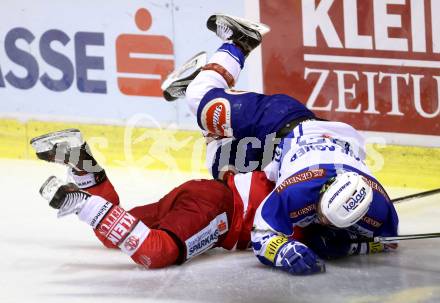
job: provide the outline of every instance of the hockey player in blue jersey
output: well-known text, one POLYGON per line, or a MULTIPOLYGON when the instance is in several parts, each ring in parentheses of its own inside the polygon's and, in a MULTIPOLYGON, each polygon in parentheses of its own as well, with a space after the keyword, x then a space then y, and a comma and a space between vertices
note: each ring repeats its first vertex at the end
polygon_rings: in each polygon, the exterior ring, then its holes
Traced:
POLYGON ((232 90, 245 63, 245 59, 252 50, 260 44, 263 35, 270 31, 266 25, 230 16, 220 14, 211 16, 207 22, 208 28, 216 33, 224 42, 206 65, 196 70, 189 77, 165 81, 163 86, 165 98, 170 101, 180 97, 185 97, 190 109, 197 117, 197 122, 207 137, 217 139, 208 145, 208 158, 212 159, 210 167, 214 178, 218 178, 221 171, 234 170, 241 172, 263 168, 262 161, 266 155, 266 164, 272 160, 275 137, 282 137, 302 121, 309 119, 316 119, 315 115, 296 99, 284 94, 267 95, 250 92, 232 90), (225 151, 225 157, 220 157, 220 147, 227 145, 232 149, 225 151), (247 144, 240 146, 239 142, 246 143, 243 138, 252 138, 247 144), (233 26, 241 26, 242 32, 234 30, 233 26), (249 165, 250 160, 259 163, 253 167, 249 165), (243 155, 238 157, 236 166, 236 154, 243 155), (240 163, 246 159, 246 163, 240 163))
POLYGON ((293 274, 305 274, 323 271, 324 267, 318 256, 328 259, 358 254, 365 254, 391 250, 397 248, 396 244, 387 245, 373 240, 377 236, 397 236, 398 216, 385 190, 373 176, 365 163, 365 142, 357 131, 345 123, 318 121, 307 121, 302 123, 281 141, 279 153, 272 163, 265 169, 276 183, 276 187, 260 206, 256 213, 252 238, 254 253, 262 263, 283 269, 293 274), (306 232, 303 243, 294 239, 296 228, 304 228, 306 232))
POLYGON ((197 116, 197 122, 207 136, 216 139, 210 143, 216 153, 212 153, 212 172, 215 177, 222 171, 230 170, 236 162, 234 156, 240 141, 249 137, 256 138, 261 144, 261 148, 246 149, 248 160, 261 160, 270 134, 282 139, 275 154, 275 158, 264 170, 276 184, 276 188, 259 207, 256 214, 252 236, 254 253, 263 264, 279 268, 293 274, 306 274, 325 271, 325 266, 318 256, 328 259, 356 254, 364 254, 394 249, 396 245, 386 245, 372 241, 375 236, 397 236, 398 216, 385 190, 372 175, 365 163, 365 143, 361 135, 349 125, 339 122, 321 121, 299 101, 285 95, 268 95, 230 90, 238 78, 246 57, 261 41, 268 28, 261 24, 226 15, 214 15, 209 18, 207 26, 225 41, 205 66, 188 77, 169 83, 165 89, 165 96, 170 100, 176 97, 185 95, 190 107, 197 116), (220 163, 219 148, 226 142, 232 143, 232 152, 226 167, 220 163), (296 228, 303 228, 306 234, 302 243, 296 238, 296 228))

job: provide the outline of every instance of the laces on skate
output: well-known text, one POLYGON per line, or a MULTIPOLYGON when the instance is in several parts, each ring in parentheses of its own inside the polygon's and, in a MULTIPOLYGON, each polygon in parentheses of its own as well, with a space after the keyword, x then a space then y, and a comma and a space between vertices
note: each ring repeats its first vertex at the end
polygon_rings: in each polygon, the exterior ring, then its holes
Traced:
POLYGON ((232 37, 233 33, 233 32, 224 21, 225 20, 219 19, 217 19, 216 22, 217 27, 216 32, 217 36, 223 40, 223 41, 227 41, 228 40, 232 37))
POLYGON ((91 195, 86 192, 79 189, 75 184, 71 183, 66 184, 60 179, 54 176, 51 176, 44 182, 40 189, 40 194, 45 200, 49 201, 49 205, 54 208, 59 210, 57 216, 62 217, 74 213, 78 213, 83 207, 87 200, 91 195))

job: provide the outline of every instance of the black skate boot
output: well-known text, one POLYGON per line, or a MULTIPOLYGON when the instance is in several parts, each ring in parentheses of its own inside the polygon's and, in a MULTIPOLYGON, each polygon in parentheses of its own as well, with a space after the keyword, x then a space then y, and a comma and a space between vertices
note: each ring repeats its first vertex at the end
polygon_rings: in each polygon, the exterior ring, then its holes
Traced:
POLYGON ((41 196, 48 201, 50 206, 58 210, 58 217, 66 216, 66 215, 74 213, 77 214, 82 208, 88 199, 91 195, 88 193, 79 189, 74 183, 65 183, 61 180, 55 177, 56 176, 51 176, 44 182, 39 191, 41 196))
POLYGON ((79 129, 67 129, 65 130, 57 131, 33 138, 30 143, 35 150, 38 158, 45 161, 65 164, 69 166, 72 170, 73 175, 80 176, 86 175, 92 173, 94 178, 94 185, 101 183, 106 179, 105 171, 102 169, 94 158, 87 143, 83 139, 79 129))
POLYGON ((200 72, 202 68, 207 62, 207 57, 206 52, 200 52, 191 58, 180 67, 167 76, 167 77, 161 86, 163 93, 164 98, 168 101, 175 101, 176 99, 185 97, 187 87, 191 82, 200 72))
POLYGON ((209 17, 207 21, 207 27, 223 40, 230 40, 242 50, 245 57, 260 44, 264 35, 270 31, 270 28, 264 24, 225 14, 216 14, 209 17))

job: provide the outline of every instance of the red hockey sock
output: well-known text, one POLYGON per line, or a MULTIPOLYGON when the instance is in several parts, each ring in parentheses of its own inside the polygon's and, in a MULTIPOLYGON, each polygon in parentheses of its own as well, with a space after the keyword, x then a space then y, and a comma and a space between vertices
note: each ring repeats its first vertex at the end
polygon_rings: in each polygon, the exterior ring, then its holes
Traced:
POLYGON ((93 195, 99 196, 116 205, 119 205, 119 197, 104 171, 97 173, 91 173, 79 174, 70 169, 69 172, 70 177, 72 178, 79 188, 88 192, 93 195))
POLYGON ((119 205, 119 197, 112 184, 109 180, 108 178, 101 183, 92 187, 86 189, 86 191, 93 195, 96 195, 101 197, 115 205, 119 205))

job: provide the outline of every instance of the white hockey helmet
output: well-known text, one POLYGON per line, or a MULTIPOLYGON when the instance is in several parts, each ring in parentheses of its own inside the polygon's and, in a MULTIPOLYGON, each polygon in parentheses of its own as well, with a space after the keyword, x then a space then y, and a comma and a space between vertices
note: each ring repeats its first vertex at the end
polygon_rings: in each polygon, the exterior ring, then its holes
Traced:
POLYGON ((372 202, 373 192, 371 187, 363 180, 362 176, 354 172, 345 172, 336 176, 334 181, 327 187, 322 195, 318 206, 321 213, 330 223, 339 228, 344 228, 353 225, 363 217, 367 212, 372 202))

